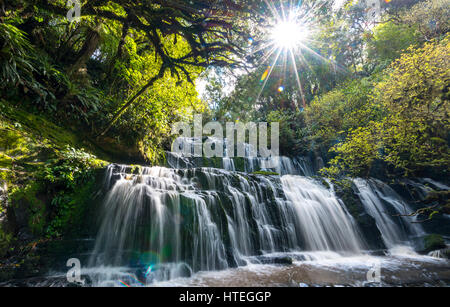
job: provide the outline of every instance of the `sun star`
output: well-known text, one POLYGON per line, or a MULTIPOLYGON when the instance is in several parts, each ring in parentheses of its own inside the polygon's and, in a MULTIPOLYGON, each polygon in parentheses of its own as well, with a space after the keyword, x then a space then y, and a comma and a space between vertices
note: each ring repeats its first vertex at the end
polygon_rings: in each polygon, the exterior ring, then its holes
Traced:
POLYGON ((298 23, 294 21, 282 21, 275 25, 272 31, 271 38, 274 42, 276 46, 280 48, 293 49, 300 46, 307 38, 308 34, 307 28, 298 23))
POLYGON ((306 106, 306 101, 300 76, 302 70, 308 69, 306 54, 311 55, 328 63, 329 60, 324 58, 313 49, 315 33, 318 29, 314 16, 316 16, 315 12, 321 9, 324 5, 321 1, 311 2, 309 6, 300 1, 289 1, 289 6, 284 6, 288 2, 281 1, 278 6, 274 0, 266 1, 270 12, 272 16, 271 21, 271 25, 267 30, 267 41, 252 52, 254 53, 265 50, 259 63, 267 65, 260 81, 262 85, 255 100, 259 100, 269 80, 273 75, 278 78, 278 86, 274 89, 279 93, 285 92, 292 97, 291 101, 299 111, 300 109, 299 105, 306 106), (292 80, 297 84, 297 91, 292 86, 292 80))

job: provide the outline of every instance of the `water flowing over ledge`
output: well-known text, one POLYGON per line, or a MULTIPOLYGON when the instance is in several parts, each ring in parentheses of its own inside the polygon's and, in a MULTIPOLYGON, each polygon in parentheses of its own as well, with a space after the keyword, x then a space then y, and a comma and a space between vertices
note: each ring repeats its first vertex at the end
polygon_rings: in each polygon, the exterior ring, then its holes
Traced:
MULTIPOLYGON (((368 252, 366 241, 354 218, 347 210, 345 203, 337 197, 330 182, 314 177, 311 165, 306 165, 306 158, 292 160, 286 157, 279 157, 278 172, 283 176, 253 174, 231 170, 228 158, 224 156, 222 168, 195 167, 195 159, 183 160, 187 164, 180 168, 152 167, 137 168, 123 165, 111 165, 107 168, 104 184, 107 193, 101 213, 101 224, 86 274, 93 280, 94 285, 117 285, 117 280, 127 279, 134 285, 152 284, 194 276, 202 272, 232 271, 237 267, 253 265, 289 265, 298 261, 320 261, 345 257, 360 257, 368 252)), ((353 184, 366 213, 374 219, 384 244, 392 255, 408 255, 416 258, 414 239, 425 234, 420 225, 410 223, 407 217, 395 217, 411 211, 406 202, 386 184, 376 180, 354 179, 353 184)), ((251 165, 261 165, 260 158, 253 158, 251 165)))

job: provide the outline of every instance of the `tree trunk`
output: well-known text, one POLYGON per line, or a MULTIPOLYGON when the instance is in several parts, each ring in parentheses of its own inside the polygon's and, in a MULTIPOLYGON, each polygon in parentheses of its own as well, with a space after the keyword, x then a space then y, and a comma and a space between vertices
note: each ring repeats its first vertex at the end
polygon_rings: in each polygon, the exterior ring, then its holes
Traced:
POLYGON ((80 68, 86 64, 86 63, 96 50, 98 48, 100 41, 100 36, 99 32, 100 24, 94 29, 90 30, 85 41, 83 46, 77 55, 74 64, 69 68, 68 73, 70 75, 77 73, 80 68))
POLYGON ((150 78, 149 82, 135 95, 118 111, 114 115, 112 120, 108 123, 106 127, 98 136, 102 136, 106 134, 109 130, 121 116, 140 96, 144 93, 159 79, 163 77, 166 70, 166 66, 163 65, 160 69, 158 75, 154 76, 151 80, 150 78))

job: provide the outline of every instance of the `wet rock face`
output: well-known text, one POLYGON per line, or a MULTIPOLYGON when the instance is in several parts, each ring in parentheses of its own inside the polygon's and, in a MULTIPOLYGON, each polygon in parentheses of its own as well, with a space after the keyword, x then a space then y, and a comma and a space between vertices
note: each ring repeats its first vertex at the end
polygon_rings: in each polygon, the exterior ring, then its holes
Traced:
POLYGON ((355 191, 354 183, 347 182, 343 182, 335 184, 335 190, 336 194, 344 203, 348 211, 352 215, 356 222, 362 234, 369 249, 376 250, 385 249, 386 247, 383 242, 381 234, 376 224, 375 219, 366 212, 363 205, 355 191))
POLYGON ((427 220, 427 221, 421 224, 426 232, 432 234, 432 233, 439 234, 445 237, 450 236, 450 224, 448 222, 450 211, 447 213, 445 207, 450 208, 450 187, 443 183, 438 182, 428 178, 415 178, 411 179, 401 179, 390 186, 406 200, 411 206, 413 210, 417 210, 421 208, 437 206, 444 206, 443 214, 435 214, 431 220, 428 221, 429 215, 432 211, 427 212, 418 216, 418 220, 427 220))

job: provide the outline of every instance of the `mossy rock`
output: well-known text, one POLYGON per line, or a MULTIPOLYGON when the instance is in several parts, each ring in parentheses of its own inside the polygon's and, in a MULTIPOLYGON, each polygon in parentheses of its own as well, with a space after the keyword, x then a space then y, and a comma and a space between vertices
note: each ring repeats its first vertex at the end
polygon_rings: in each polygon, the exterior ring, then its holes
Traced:
POLYGON ((11 106, 5 100, 0 102, 5 106, 2 110, 3 115, 11 122, 21 123, 19 124, 15 124, 16 129, 35 131, 39 133, 38 138, 44 139, 48 139, 52 141, 56 144, 62 147, 68 144, 75 146, 80 143, 77 135, 61 128, 45 119, 40 116, 35 115, 24 111, 18 108, 9 107, 11 106), (21 125, 22 125, 28 129, 24 129, 21 125))
POLYGON ((223 159, 220 157, 213 157, 209 158, 203 157, 202 162, 203 167, 208 167, 220 169, 223 168, 223 159))
POLYGON ((253 172, 250 174, 256 175, 273 176, 279 176, 279 173, 275 172, 267 171, 255 171, 257 172, 253 172))
POLYGON ((345 179, 333 181, 336 195, 342 200, 348 212, 352 215, 358 226, 369 248, 374 250, 381 249, 385 249, 386 247, 383 242, 382 235, 377 226, 375 219, 366 212, 363 205, 355 191, 357 191, 351 180, 345 179))
POLYGON ((8 215, 12 216, 13 214, 15 223, 14 227, 16 231, 20 230, 26 230, 26 232, 31 233, 36 236, 42 235, 43 234, 46 217, 46 206, 44 201, 37 196, 40 189, 39 183, 32 183, 24 187, 15 189, 10 195, 11 202, 12 206, 8 210, 8 215))
POLYGON ((446 248, 446 245, 444 240, 442 236, 437 234, 431 234, 424 237, 424 248, 425 248, 424 252, 427 252, 425 253, 432 251, 446 248))
POLYGON ((236 171, 245 172, 245 159, 242 157, 234 157, 232 158, 234 162, 235 168, 236 171))
MULTIPOLYGON (((331 187, 329 183, 324 177, 318 176, 312 176, 312 178, 318 181, 323 186, 327 189, 329 190, 331 187)), ((336 181, 336 184, 339 184, 343 182, 344 181, 336 181)), ((345 183, 345 185, 348 185, 348 183, 345 183)))
MULTIPOLYGON (((5 100, 0 100, 0 152, 8 150, 7 154, 12 157, 21 156, 27 156, 31 153, 40 153, 45 152, 45 148, 56 149, 62 149, 68 145, 75 148, 86 148, 97 156, 107 160, 114 160, 110 157, 131 157, 140 162, 145 162, 140 151, 129 146, 120 146, 116 140, 112 140, 110 144, 104 139, 93 139, 85 132, 78 130, 76 131, 66 126, 60 126, 41 116, 30 113, 5 100), (41 147, 40 151, 35 150, 35 147, 41 147)), ((126 161, 132 161, 132 159, 126 161)))
POLYGON ((429 204, 436 203, 434 202, 441 204, 449 204, 450 198, 450 191, 434 191, 434 190, 429 193, 424 201, 424 203, 429 204))

